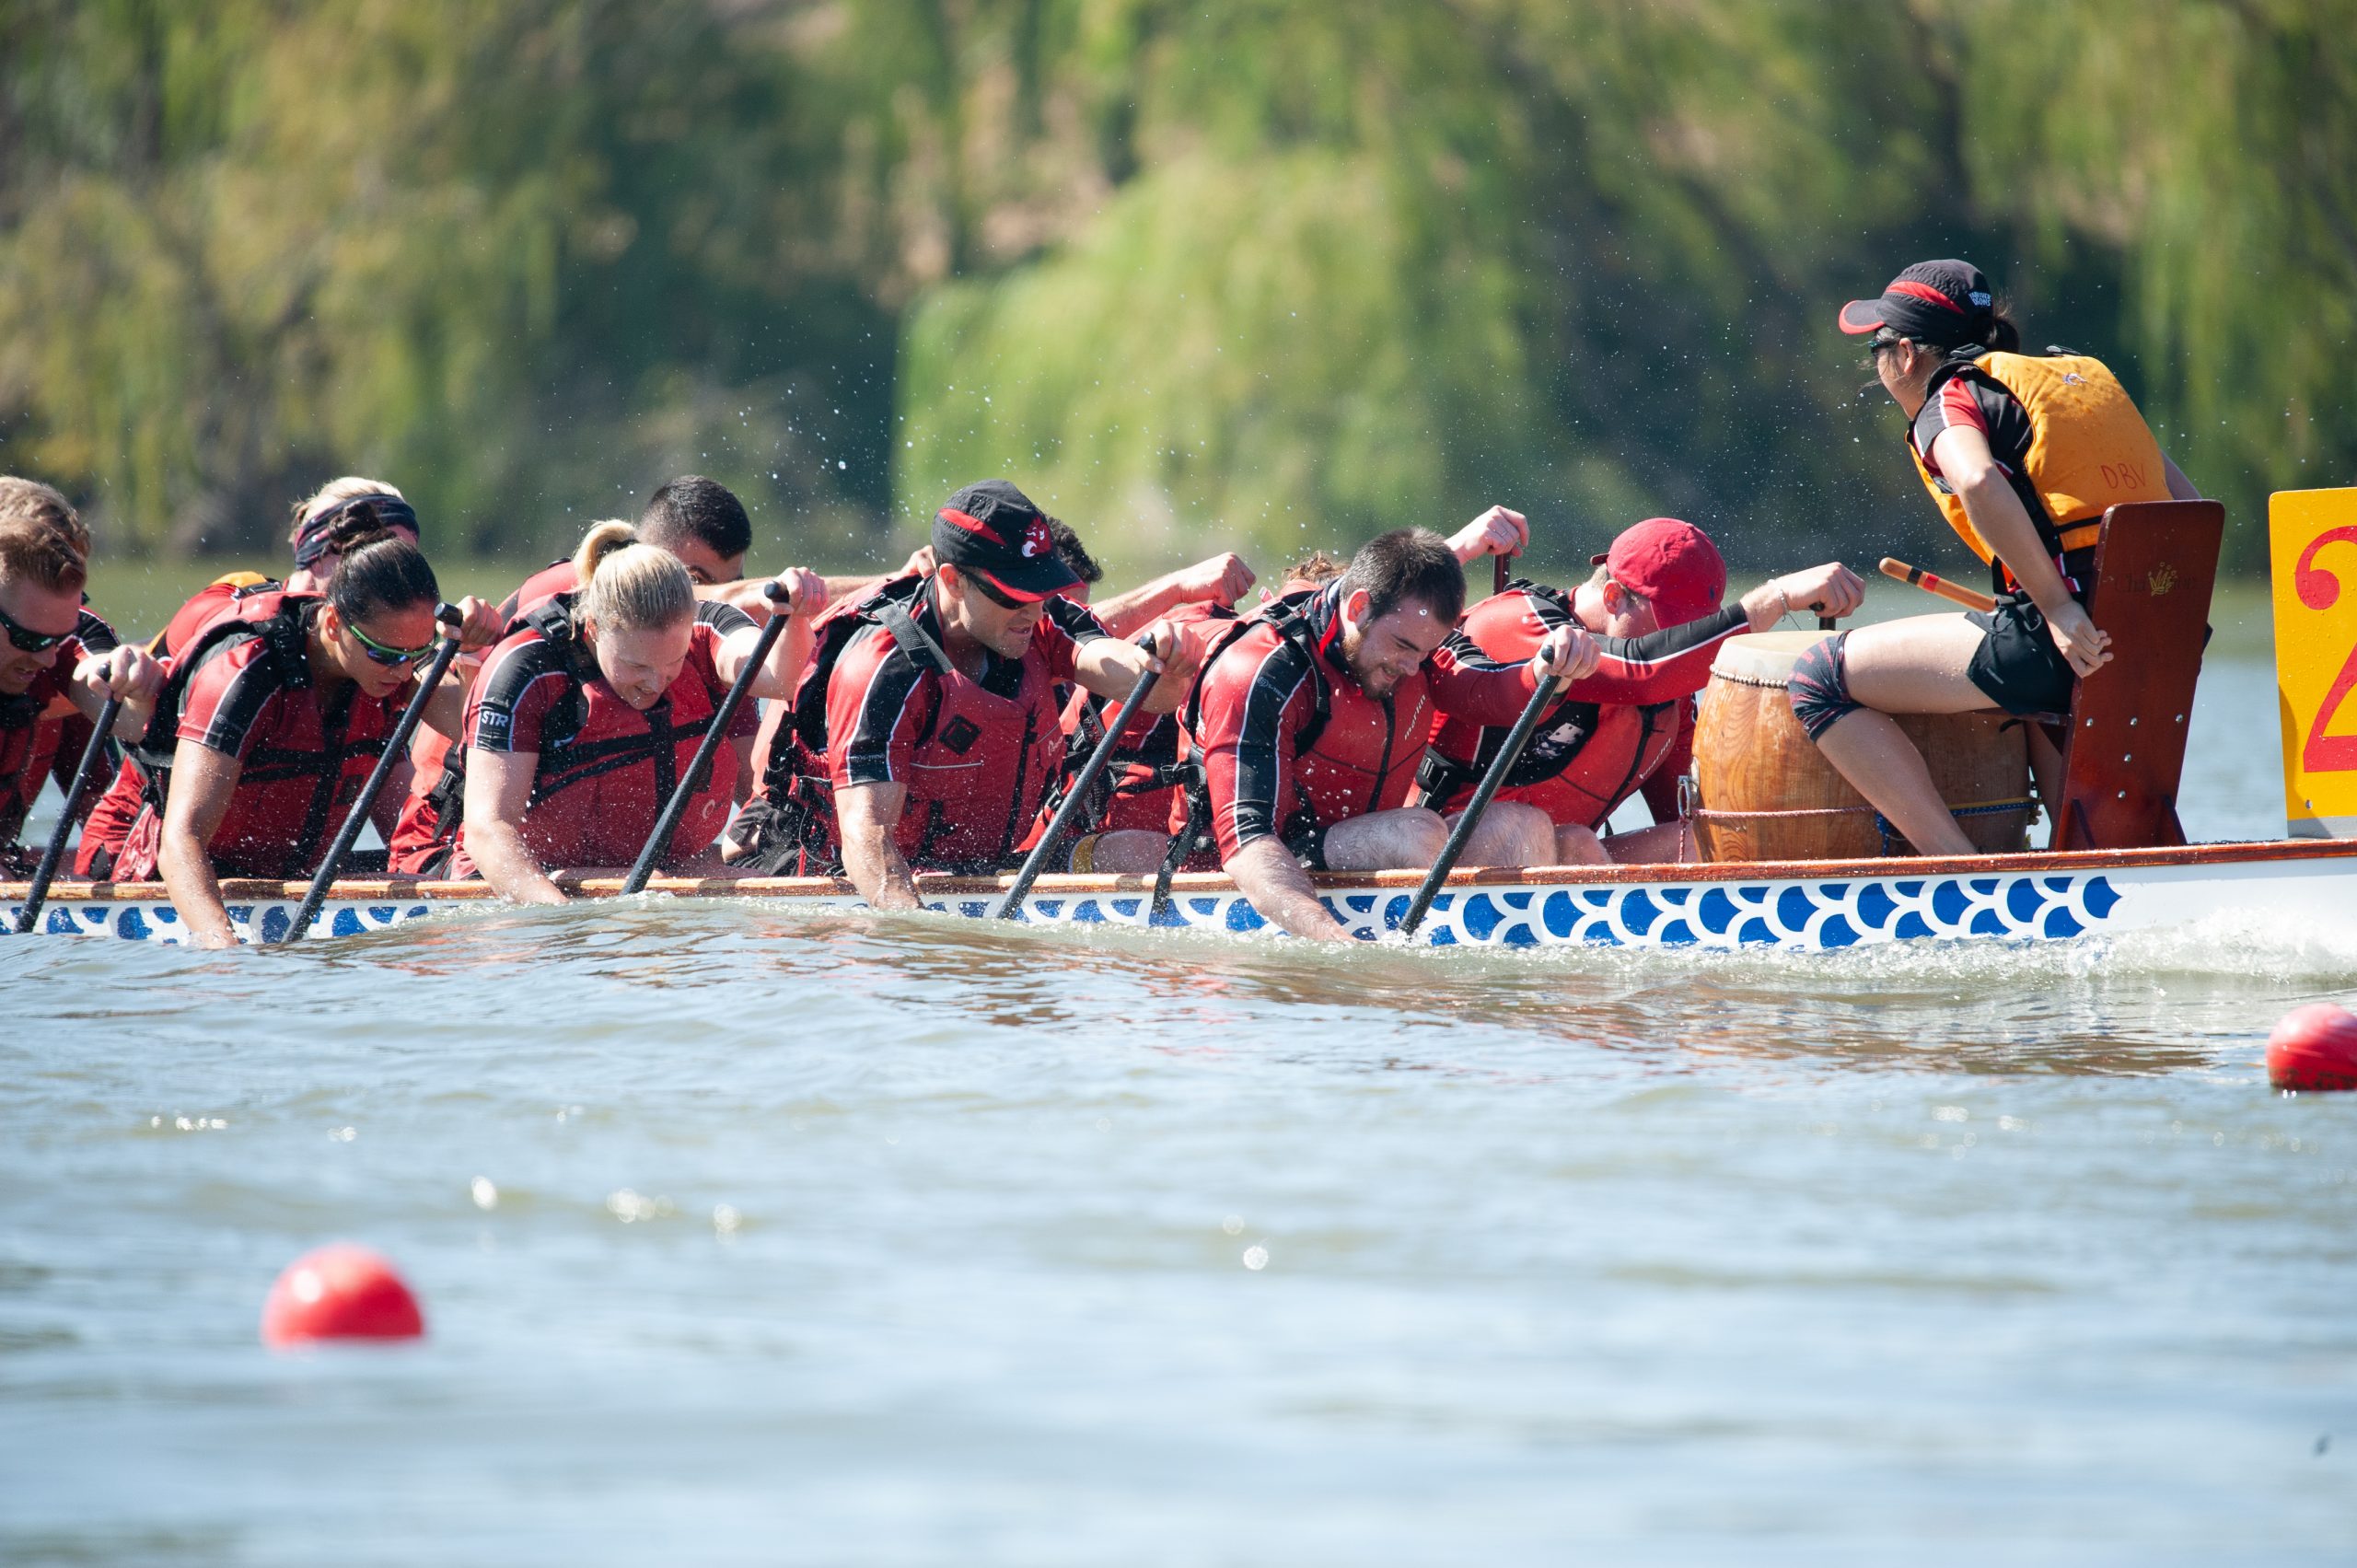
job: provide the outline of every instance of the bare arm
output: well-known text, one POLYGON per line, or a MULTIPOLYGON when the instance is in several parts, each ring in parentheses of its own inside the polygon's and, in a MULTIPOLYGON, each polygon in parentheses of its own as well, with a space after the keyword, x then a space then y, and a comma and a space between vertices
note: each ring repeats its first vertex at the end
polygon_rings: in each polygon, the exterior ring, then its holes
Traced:
POLYGON ((493 751, 470 747, 467 757, 462 837, 466 851, 490 885, 503 896, 519 903, 549 904, 568 901, 565 896, 545 874, 521 839, 520 827, 536 775, 538 754, 493 751))
POLYGON ((881 911, 906 911, 921 907, 912 875, 893 837, 905 807, 906 786, 896 782, 842 786, 834 793, 845 870, 869 906, 881 911))
MULTIPOLYGON (((782 701, 791 700, 814 645, 813 620, 827 604, 825 581, 803 568, 790 568, 774 579, 787 590, 784 604, 788 619, 785 630, 778 636, 763 669, 756 675, 748 691, 754 697, 782 701)), ((714 656, 715 671, 724 681, 733 684, 758 645, 762 632, 757 627, 741 627, 723 640, 714 656)))
POLYGON ((1117 701, 1126 698, 1137 681, 1150 672, 1159 677, 1143 705, 1145 712, 1160 714, 1174 712, 1181 703, 1199 666, 1202 649, 1197 640, 1173 623, 1159 621, 1149 631, 1147 640, 1155 650, 1168 650, 1167 656, 1158 656, 1144 647, 1119 637, 1095 638, 1078 646, 1074 663, 1078 684, 1095 695, 1117 701))
POLYGON ((197 945, 216 949, 234 947, 238 941, 224 902, 207 846, 226 817, 243 768, 239 758, 184 738, 178 742, 158 848, 158 868, 168 894, 197 945))
POLYGON ((1349 933, 1323 905, 1300 861, 1273 836, 1263 836, 1245 844, 1226 862, 1225 868, 1260 915, 1293 935, 1310 941, 1344 942, 1353 940, 1349 933))
POLYGON ((1962 501, 1972 523, 2043 615, 2058 646, 2078 676, 2086 677, 2110 659, 2108 634, 2099 631, 2075 600, 2004 472, 1996 462, 1983 433, 1968 425, 1954 425, 1942 432, 1933 444, 1934 461, 1962 501))
POLYGON ((1099 621, 1115 637, 1131 637, 1168 610, 1189 604, 1213 603, 1231 608, 1252 586, 1257 576, 1240 556, 1227 552, 1152 580, 1140 587, 1090 606, 1099 621))

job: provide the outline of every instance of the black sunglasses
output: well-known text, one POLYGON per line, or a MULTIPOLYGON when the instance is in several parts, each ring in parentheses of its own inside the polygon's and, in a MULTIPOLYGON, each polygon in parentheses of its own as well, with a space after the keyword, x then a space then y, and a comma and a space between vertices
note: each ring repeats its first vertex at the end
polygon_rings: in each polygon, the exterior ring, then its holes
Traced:
POLYGON ((1014 610, 1022 608, 1025 602, 1010 597, 1004 593, 985 576, 978 571, 968 571, 960 574, 964 580, 992 602, 1004 609, 1014 610))
POLYGON ((17 621, 0 609, 0 626, 5 628, 10 644, 20 652, 34 653, 44 652, 56 647, 75 633, 72 631, 54 634, 37 632, 17 621))

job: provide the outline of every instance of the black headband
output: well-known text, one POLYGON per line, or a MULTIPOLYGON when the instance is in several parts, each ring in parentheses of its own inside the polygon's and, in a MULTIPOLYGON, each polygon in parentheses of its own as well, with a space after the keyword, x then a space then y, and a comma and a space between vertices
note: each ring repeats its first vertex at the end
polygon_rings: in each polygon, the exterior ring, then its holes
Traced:
POLYGON ((327 553, 333 522, 364 505, 370 508, 378 523, 387 527, 405 527, 414 533, 422 533, 416 513, 404 499, 383 493, 371 493, 345 499, 324 509, 302 524, 294 541, 294 557, 296 566, 308 568, 327 553))

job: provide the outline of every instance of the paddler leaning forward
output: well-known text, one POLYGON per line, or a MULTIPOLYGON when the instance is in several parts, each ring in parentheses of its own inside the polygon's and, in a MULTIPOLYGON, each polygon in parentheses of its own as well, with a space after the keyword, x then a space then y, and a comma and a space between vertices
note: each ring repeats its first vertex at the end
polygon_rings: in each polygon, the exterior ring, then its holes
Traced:
MULTIPOLYGON (((406 540, 384 538, 347 553, 322 598, 270 589, 231 598, 173 657, 153 719, 110 792, 112 812, 92 814, 77 868, 86 876, 103 864, 118 881, 160 876, 192 939, 204 947, 227 947, 237 940, 217 884, 220 875, 281 879, 308 876, 353 804, 414 689, 415 670, 435 644, 438 586, 425 558, 406 540), (118 835, 105 824, 128 822, 118 835)), ((426 722, 455 728, 460 692, 447 682, 425 709, 426 722)), ((388 788, 374 805, 378 830, 389 833, 398 792, 388 788)))
POLYGON ((1087 609, 1068 596, 1079 579, 1057 553, 1047 517, 1014 484, 994 479, 964 487, 941 508, 933 525, 934 571, 898 578, 830 613, 796 700, 792 728, 777 736, 747 852, 768 859, 796 848, 799 868, 817 873, 838 864, 873 908, 917 908, 917 871, 993 874, 1014 867, 1065 753, 1059 687, 1073 684, 1103 698, 1122 699, 1149 673, 1156 678, 1144 706, 1168 712, 1195 673, 1196 643, 1189 631, 1162 619, 1146 629, 1153 650, 1110 636, 1087 609))
POLYGON ((142 648, 119 645, 110 626, 83 605, 90 538, 74 508, 57 490, 38 482, 0 475, 0 876, 29 874, 39 858, 39 845, 16 843, 31 806, 53 773, 62 791, 70 787, 94 723, 110 695, 123 699, 114 735, 127 741, 143 730, 163 680, 163 669, 142 648))
MULTIPOLYGON (((2200 497, 2158 444, 2113 372, 2089 355, 2021 354, 2018 330, 1996 303, 1988 279, 1967 261, 1945 259, 1908 266, 1877 298, 1852 301, 1839 316, 1843 332, 1867 336, 1875 375, 1910 420, 1907 448, 1945 520, 1991 571, 1998 604, 1993 611, 1914 617, 1838 634, 1813 647, 1795 666, 1790 684, 1794 714, 1829 761, 1923 854, 1968 855, 1974 849, 1936 791, 1923 759, 1888 714, 1959 713, 1996 708, 2018 715, 2068 714, 2078 680, 2093 677, 2110 657, 2108 635, 2094 624, 2082 602, 2093 584, 2093 556, 2104 512, 2116 504, 2200 497)), ((2030 753, 2044 799, 2056 799, 2060 759, 2038 725, 2030 726, 2030 753)))
MULTIPOLYGON (((1527 662, 1495 664, 1455 631, 1466 594, 1463 568, 1447 540, 1426 529, 1387 532, 1360 548, 1340 578, 1282 596, 1226 633, 1208 654, 1181 720, 1202 768, 1172 825, 1191 842, 1208 827, 1221 864, 1262 915, 1290 934, 1317 940, 1350 940, 1349 933, 1320 903, 1306 872, 1429 867, 1444 846, 1450 824, 1438 812, 1407 804, 1436 714, 1502 726, 1513 724, 1544 679, 1587 675, 1599 652, 1585 630, 1568 623, 1550 630, 1527 662)), ((1462 856, 1465 865, 1543 865, 1556 863, 1554 827, 1536 806, 1497 802, 1480 822, 1462 856)))
MULTIPOLYGON (((1569 591, 1519 579, 1469 610, 1460 630, 1485 655, 1499 662, 1526 659, 1556 626, 1574 624, 1598 638, 1599 656, 1594 670, 1572 685, 1539 725, 1497 799, 1537 806, 1554 822, 1562 863, 1673 862, 1692 858, 1689 828, 1678 814, 1677 784, 1691 761, 1693 697, 1707 684, 1713 657, 1727 637, 1769 629, 1788 611, 1806 608, 1827 615, 1850 616, 1863 601, 1864 583, 1838 562, 1773 578, 1722 609, 1728 574, 1719 551, 1702 530, 1683 520, 1656 517, 1622 531, 1606 552, 1592 557, 1593 575, 1569 591), (1619 806, 1642 789, 1656 825, 1603 842, 1596 834, 1619 806)), ((1422 805, 1448 812, 1461 808, 1504 742, 1505 727, 1445 715, 1437 724, 1418 780, 1422 805)))
MULTIPOLYGON (((621 866, 634 862, 714 723, 726 693, 752 656, 761 634, 749 617, 727 603, 697 598, 689 569, 668 551, 638 541, 631 524, 612 520, 593 526, 574 558, 580 588, 543 601, 486 658, 466 703, 463 828, 447 876, 481 875, 501 894, 525 903, 565 901, 546 868, 621 866)), ((681 870, 705 856, 741 792, 758 714, 749 701, 739 708, 707 774, 701 775, 657 864, 681 870)), ((815 573, 791 567, 775 580, 785 589, 786 628, 747 688, 754 697, 785 700, 810 651, 812 620, 825 603, 825 584, 815 573)))

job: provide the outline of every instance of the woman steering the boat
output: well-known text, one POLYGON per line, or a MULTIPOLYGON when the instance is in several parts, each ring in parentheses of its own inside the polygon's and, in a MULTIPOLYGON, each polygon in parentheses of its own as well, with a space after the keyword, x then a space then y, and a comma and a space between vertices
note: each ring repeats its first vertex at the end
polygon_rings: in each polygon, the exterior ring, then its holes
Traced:
MULTIPOLYGON (((2096 359, 2059 350, 2041 356, 2022 354, 2018 331, 1977 267, 1946 259, 1907 267, 1876 299, 1852 301, 1839 315, 1842 332, 1870 336, 1870 360, 1882 385, 1909 418, 1908 449, 1937 507, 1966 545, 1991 566, 1998 602, 1993 611, 1921 616, 1839 633, 1813 646, 1796 665, 1789 686, 1794 713, 1820 750, 1921 854, 1966 855, 1975 852, 1933 785, 1923 759, 1889 714, 2002 710, 2018 715, 2068 714, 2076 680, 2091 678, 2111 658, 2107 637, 2084 609, 2103 512, 2123 503, 2200 497, 2165 454, 2115 375, 2096 359)), ((2030 726, 2031 755, 2046 799, 2059 782, 2059 758, 2037 725, 2030 726)))
MULTIPOLYGON (((461 843, 449 875, 481 875, 501 894, 525 903, 564 901, 544 867, 616 866, 633 863, 761 636, 750 617, 727 603, 697 599, 689 570, 670 552, 639 541, 631 524, 609 520, 593 527, 574 558, 580 587, 534 609, 486 660, 468 701, 464 729, 468 751, 461 843)), ((710 849, 740 794, 760 715, 747 702, 679 819, 661 864, 675 868, 710 849)), ((748 688, 751 696, 788 701, 811 648, 810 621, 826 606, 826 584, 817 574, 792 567, 776 579, 786 590, 787 628, 748 688)))
MULTIPOLYGON (((109 865, 119 882, 160 875, 192 937, 202 946, 226 948, 237 941, 217 882, 222 875, 278 879, 309 875, 351 806, 412 692, 415 669, 435 643, 438 588, 432 568, 412 543, 389 537, 349 553, 322 597, 273 590, 248 593, 226 603, 176 655, 153 721, 110 792, 106 823, 128 822, 118 834, 92 816, 81 863, 109 865)), ((427 721, 455 728, 460 692, 447 685, 427 711, 427 721)), ((377 804, 378 830, 389 833, 400 792, 388 789, 377 804)))

